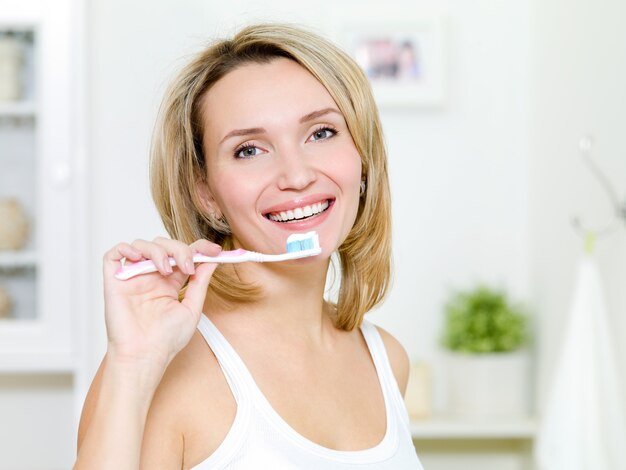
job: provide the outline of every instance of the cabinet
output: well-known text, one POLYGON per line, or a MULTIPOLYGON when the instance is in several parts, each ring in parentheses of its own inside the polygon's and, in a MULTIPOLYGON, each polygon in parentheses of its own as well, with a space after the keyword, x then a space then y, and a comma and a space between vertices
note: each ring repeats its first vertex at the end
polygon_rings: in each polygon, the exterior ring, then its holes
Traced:
MULTIPOLYGON (((27 220, 28 229, 25 241, 17 246, 0 248, 0 286, 4 300, 3 314, 0 319, 0 372, 44 372, 73 370, 74 347, 71 333, 73 270, 76 262, 72 248, 74 241, 72 213, 76 198, 74 171, 75 153, 72 141, 71 122, 73 109, 71 63, 72 53, 67 2, 54 2, 54 6, 25 0, 3 6, 0 12, 0 41, 10 39, 12 43, 8 48, 0 46, 0 76, 4 73, 3 80, 10 80, 16 64, 14 54, 18 54, 18 93, 0 89, 0 214, 10 201, 16 201, 27 220)), ((14 217, 5 217, 0 223, 0 235, 10 230, 10 224, 16 224, 14 217)))

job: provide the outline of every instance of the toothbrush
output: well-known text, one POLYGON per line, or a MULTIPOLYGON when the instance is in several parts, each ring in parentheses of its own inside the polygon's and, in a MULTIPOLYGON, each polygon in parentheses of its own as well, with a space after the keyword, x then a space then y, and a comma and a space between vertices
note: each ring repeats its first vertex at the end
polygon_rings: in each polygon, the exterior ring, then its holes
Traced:
MULTIPOLYGON (((286 249, 286 253, 271 255, 240 249, 229 251, 224 251, 216 256, 211 257, 199 254, 194 255, 192 259, 194 263, 201 263, 205 262, 214 263, 239 263, 251 261, 252 262, 277 262, 315 256, 321 253, 318 234, 313 231, 303 234, 292 234, 287 238, 286 249)), ((126 265, 124 259, 122 259, 122 265, 115 273, 115 278, 122 280, 127 280, 138 275, 150 273, 159 271, 152 260, 148 260, 126 265)), ((170 266, 176 266, 176 262, 174 258, 170 257, 168 258, 170 266)))

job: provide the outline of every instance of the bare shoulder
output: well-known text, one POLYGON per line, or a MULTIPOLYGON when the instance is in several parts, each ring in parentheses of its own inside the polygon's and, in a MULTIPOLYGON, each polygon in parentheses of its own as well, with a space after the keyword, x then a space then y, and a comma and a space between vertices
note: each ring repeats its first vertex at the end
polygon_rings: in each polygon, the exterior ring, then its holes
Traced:
POLYGON ((236 406, 217 360, 199 332, 196 331, 190 342, 170 363, 154 395, 146 423, 142 448, 141 468, 189 468, 199 463, 210 455, 221 443, 232 423, 236 410, 236 406))
POLYGON ((397 383, 403 396, 405 393, 408 381, 410 366, 410 362, 408 354, 402 344, 390 333, 381 327, 376 325, 385 346, 397 383))

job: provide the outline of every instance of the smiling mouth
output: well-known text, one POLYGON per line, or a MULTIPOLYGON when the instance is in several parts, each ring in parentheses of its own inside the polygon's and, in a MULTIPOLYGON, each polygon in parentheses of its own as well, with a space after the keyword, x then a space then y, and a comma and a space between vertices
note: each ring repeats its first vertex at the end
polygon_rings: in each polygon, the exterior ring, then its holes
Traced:
POLYGON ((272 221, 282 223, 293 223, 314 218, 320 215, 328 209, 333 202, 330 200, 325 200, 314 204, 304 206, 289 210, 277 212, 272 212, 265 214, 265 217, 272 221))

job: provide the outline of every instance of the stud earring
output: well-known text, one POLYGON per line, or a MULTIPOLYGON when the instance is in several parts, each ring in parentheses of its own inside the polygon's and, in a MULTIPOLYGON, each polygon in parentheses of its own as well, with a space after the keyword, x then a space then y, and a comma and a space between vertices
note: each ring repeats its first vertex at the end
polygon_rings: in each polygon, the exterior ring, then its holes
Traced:
POLYGON ((219 233, 228 234, 230 233, 230 228, 224 216, 221 213, 218 217, 218 214, 212 211, 207 214, 208 223, 212 228, 219 233))
POLYGON ((365 179, 362 179, 360 185, 360 196, 363 196, 365 193, 367 185, 365 179))

